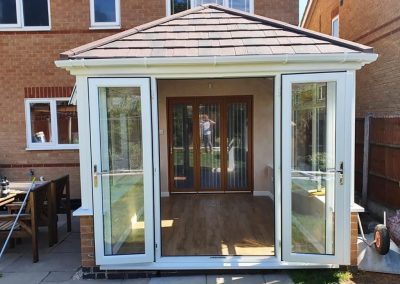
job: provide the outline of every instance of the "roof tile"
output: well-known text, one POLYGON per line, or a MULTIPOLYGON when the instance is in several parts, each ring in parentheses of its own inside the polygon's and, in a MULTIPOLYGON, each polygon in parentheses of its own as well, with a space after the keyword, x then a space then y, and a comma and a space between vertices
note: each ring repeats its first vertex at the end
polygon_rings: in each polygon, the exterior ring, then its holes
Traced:
POLYGON ((213 56, 297 54, 321 54, 352 52, 371 52, 371 48, 365 46, 313 32, 274 20, 258 16, 252 15, 210 4, 179 13, 123 32, 68 51, 62 54, 62 58, 109 58, 140 57, 160 57, 213 56))

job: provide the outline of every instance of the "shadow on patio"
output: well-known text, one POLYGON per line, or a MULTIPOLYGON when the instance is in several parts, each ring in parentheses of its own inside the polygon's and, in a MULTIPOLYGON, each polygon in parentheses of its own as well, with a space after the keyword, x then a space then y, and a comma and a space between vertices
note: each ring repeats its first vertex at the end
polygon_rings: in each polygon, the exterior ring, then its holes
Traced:
MULTIPOLYGON (((79 218, 75 217, 72 218, 72 231, 67 234, 67 225, 65 215, 59 215, 58 227, 59 237, 58 243, 49 248, 48 243, 47 228, 43 227, 39 227, 39 262, 32 264, 32 253, 31 242, 29 238, 23 239, 21 244, 17 244, 14 248, 7 248, 6 253, 0 261, 0 271, 2 275, 0 279, 0 283, 21 283, 60 282, 70 280, 79 269, 81 265, 80 260, 80 245, 79 222, 79 218)), ((4 241, 3 239, 0 244, 3 245, 4 241)))

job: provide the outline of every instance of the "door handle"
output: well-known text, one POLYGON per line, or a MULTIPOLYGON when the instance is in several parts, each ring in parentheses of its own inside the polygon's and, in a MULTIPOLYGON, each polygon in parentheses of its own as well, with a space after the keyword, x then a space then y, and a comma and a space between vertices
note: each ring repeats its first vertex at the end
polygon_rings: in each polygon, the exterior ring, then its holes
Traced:
POLYGON ((93 168, 93 185, 96 189, 98 186, 98 178, 97 165, 94 165, 93 168))
POLYGON ((335 173, 339 174, 339 181, 340 185, 343 185, 344 183, 344 177, 343 162, 340 162, 340 164, 339 169, 332 168, 328 168, 326 171, 329 173, 335 173))
POLYGON ((341 161, 340 164, 339 170, 335 171, 339 174, 339 181, 340 185, 343 185, 344 183, 344 174, 343 165, 343 161, 341 161))

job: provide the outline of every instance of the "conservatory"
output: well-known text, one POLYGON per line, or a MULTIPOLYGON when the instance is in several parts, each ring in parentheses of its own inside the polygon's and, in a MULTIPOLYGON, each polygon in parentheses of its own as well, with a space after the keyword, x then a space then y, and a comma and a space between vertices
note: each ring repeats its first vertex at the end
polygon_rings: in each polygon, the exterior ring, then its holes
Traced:
POLYGON ((76 99, 79 123, 82 206, 74 214, 94 225, 94 233, 82 232, 82 240, 94 238, 95 250, 93 264, 105 270, 222 269, 251 269, 309 267, 334 267, 354 261, 353 213, 361 209, 353 203, 354 171, 355 71, 378 58, 369 47, 313 32, 274 20, 208 4, 173 15, 62 53, 56 65, 67 70, 76 77, 76 99))

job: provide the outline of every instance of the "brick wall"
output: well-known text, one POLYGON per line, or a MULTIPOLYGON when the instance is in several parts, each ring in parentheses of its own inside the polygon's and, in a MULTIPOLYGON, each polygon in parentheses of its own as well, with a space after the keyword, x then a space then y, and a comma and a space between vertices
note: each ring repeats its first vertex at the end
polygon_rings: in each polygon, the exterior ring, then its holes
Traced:
POLYGON ((339 13, 339 0, 314 0, 310 8, 308 16, 305 22, 304 27, 309 29, 330 35, 332 31, 331 30, 332 19, 339 13))
POLYGON ((358 249, 357 245, 358 233, 358 226, 357 213, 351 213, 351 242, 350 261, 350 265, 353 266, 357 266, 358 264, 357 257, 358 259, 358 249))
POLYGON ((290 23, 294 25, 298 25, 299 21, 298 20, 299 0, 255 0, 254 7, 255 14, 279 20, 290 23))
POLYGON ((80 216, 80 225, 81 247, 81 261, 82 267, 89 268, 95 267, 95 253, 94 246, 95 248, 94 237, 94 229, 93 216, 80 216))
POLYGON ((330 23, 333 15, 333 11, 339 7, 340 27, 340 37, 346 39, 372 46, 379 57, 377 61, 364 67, 363 69, 357 72, 357 94, 356 109, 358 117, 362 117, 369 112, 380 115, 387 114, 400 113, 400 47, 400 15, 398 11, 400 10, 400 1, 396 0, 379 1, 371 0, 344 0, 341 7, 338 0, 317 0, 306 22, 305 27, 328 34, 331 33, 330 23), (320 17, 322 24, 320 29, 320 20, 320 17))

